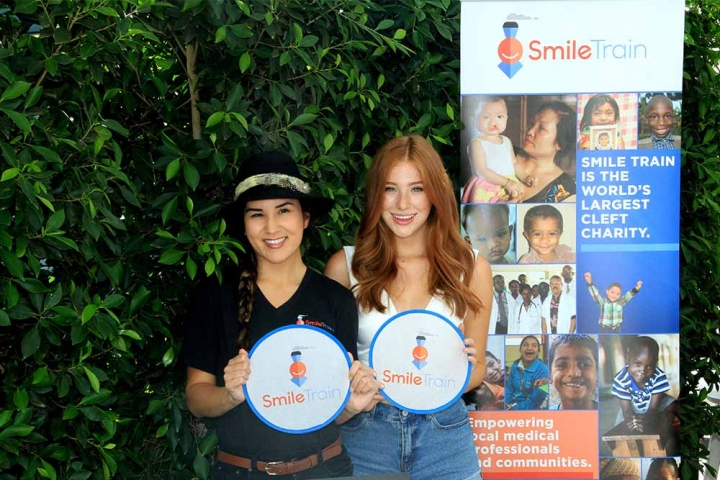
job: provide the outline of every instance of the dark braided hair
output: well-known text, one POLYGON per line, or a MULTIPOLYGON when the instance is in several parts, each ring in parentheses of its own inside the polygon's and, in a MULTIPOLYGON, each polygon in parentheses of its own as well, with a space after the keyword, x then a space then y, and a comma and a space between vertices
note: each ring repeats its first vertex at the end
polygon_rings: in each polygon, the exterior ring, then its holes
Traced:
POLYGON ((250 247, 246 247, 247 252, 243 257, 242 263, 243 267, 240 274, 237 291, 238 293, 238 318, 241 328, 236 344, 240 348, 250 350, 251 346, 249 330, 250 330, 250 322, 253 306, 253 301, 256 288, 257 272, 257 266, 254 253, 250 247))

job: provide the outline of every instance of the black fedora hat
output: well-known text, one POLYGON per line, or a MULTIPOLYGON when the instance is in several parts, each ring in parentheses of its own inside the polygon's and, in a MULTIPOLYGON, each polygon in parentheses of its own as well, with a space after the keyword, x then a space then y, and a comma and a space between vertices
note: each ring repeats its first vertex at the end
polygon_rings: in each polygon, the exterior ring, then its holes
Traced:
POLYGON ((234 201, 233 206, 242 209, 247 201, 280 198, 293 198, 299 200, 303 208, 309 211, 314 218, 328 213, 334 204, 334 200, 320 196, 312 195, 310 185, 301 178, 299 170, 291 155, 277 151, 267 151, 250 156, 242 163, 233 194, 234 201))

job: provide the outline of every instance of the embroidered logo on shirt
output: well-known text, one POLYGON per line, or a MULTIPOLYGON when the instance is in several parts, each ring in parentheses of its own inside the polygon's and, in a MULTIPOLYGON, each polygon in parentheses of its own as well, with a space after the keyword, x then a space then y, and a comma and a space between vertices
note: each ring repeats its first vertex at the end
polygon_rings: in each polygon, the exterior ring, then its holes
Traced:
POLYGON ((303 325, 308 325, 320 328, 332 333, 334 332, 334 328, 321 321, 309 319, 307 314, 301 314, 297 315, 296 324, 303 325))

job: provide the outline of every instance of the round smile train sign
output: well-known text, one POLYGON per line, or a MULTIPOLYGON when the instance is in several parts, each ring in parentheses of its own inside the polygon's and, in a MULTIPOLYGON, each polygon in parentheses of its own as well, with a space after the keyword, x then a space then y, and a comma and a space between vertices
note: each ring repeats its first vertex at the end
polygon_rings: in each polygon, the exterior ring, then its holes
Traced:
POLYGON ((456 402, 464 391, 468 383, 472 367, 463 351, 464 346, 462 333, 450 320, 434 312, 423 310, 410 310, 391 317, 377 332, 371 344, 369 356, 370 366, 377 372, 378 378, 386 386, 380 392, 390 403, 406 411, 423 414, 440 411, 456 402))
POLYGON ((319 328, 305 325, 291 325, 274 330, 260 339, 249 353, 252 372, 247 384, 243 387, 248 404, 255 414, 267 425, 281 432, 299 434, 320 429, 336 418, 344 408, 349 398, 349 374, 350 361, 344 348, 337 339, 319 328))

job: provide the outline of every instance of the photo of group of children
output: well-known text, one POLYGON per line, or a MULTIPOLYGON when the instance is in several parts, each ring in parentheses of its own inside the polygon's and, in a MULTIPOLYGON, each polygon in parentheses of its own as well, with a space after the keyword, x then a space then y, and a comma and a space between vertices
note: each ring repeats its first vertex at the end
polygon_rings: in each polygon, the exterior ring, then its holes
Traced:
POLYGON ((655 150, 680 148, 681 94, 672 92, 462 97, 465 128, 462 133, 461 232, 474 249, 491 264, 493 276, 493 298, 486 355, 486 372, 483 384, 463 396, 469 411, 582 410, 598 411, 599 478, 677 479, 679 422, 678 312, 667 311, 656 295, 671 298, 676 292, 677 277, 647 274, 647 266, 657 262, 673 264, 665 252, 578 252, 579 211, 576 160, 586 150, 655 150))
POLYGON ((461 143, 462 175, 461 203, 554 203, 574 201, 576 192, 575 169, 576 150, 595 150, 679 149, 681 141, 679 134, 681 125, 681 94, 676 92, 652 92, 648 93, 615 93, 568 95, 510 96, 487 96, 469 95, 462 98, 463 119, 466 127, 463 131, 461 143))
POLYGON ((461 210, 461 232, 468 242, 485 258, 492 264, 575 263, 576 245, 575 204, 560 204, 556 206, 546 204, 532 205, 477 203, 462 205, 461 210))
POLYGON ((601 457, 618 457, 641 458, 672 457, 678 455, 679 421, 679 371, 678 366, 679 338, 678 334, 644 335, 604 335, 559 334, 555 335, 490 335, 487 346, 485 379, 481 385, 463 396, 468 409, 480 411, 505 410, 599 410, 599 437, 601 457))

